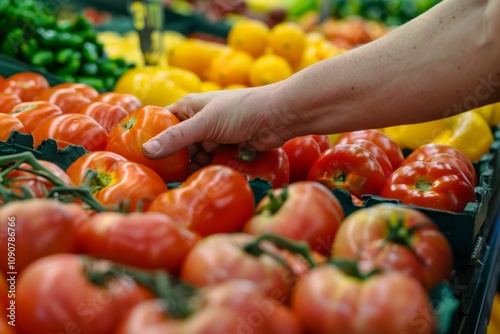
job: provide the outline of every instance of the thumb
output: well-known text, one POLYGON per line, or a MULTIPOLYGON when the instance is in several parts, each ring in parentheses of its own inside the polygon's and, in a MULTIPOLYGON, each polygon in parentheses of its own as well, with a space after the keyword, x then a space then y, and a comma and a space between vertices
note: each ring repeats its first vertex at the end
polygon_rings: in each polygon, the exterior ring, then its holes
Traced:
POLYGON ((173 154, 185 147, 201 140, 205 134, 203 131, 203 127, 198 117, 193 117, 168 128, 149 140, 143 144, 143 154, 150 159, 159 159, 173 154))

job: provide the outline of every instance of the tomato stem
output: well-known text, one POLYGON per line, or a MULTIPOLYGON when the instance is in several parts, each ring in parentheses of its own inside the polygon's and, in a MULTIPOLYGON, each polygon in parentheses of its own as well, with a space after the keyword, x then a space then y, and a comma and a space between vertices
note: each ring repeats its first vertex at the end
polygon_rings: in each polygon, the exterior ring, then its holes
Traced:
POLYGON ((250 162, 251 161, 256 157, 257 153, 256 151, 250 150, 243 150, 238 153, 238 159, 246 162, 250 162))
POLYGON ((137 120, 138 119, 134 116, 133 116, 126 122, 123 124, 118 125, 125 131, 127 131, 131 129, 135 124, 137 120))
POLYGON ((333 178, 333 182, 338 185, 342 185, 346 183, 347 182, 348 174, 344 170, 338 169, 340 170, 336 170, 332 177, 333 178))
POLYGON ((287 185, 283 187, 283 188, 277 196, 274 193, 272 189, 269 190, 267 195, 269 198, 269 202, 257 211, 257 214, 261 213, 265 211, 269 211, 271 215, 273 215, 277 213, 287 199, 289 194, 287 185))
POLYGON ((367 273, 363 273, 360 271, 356 261, 352 260, 340 259, 329 259, 328 263, 337 267, 345 273, 350 276, 363 280, 367 279, 381 272, 379 269, 374 269, 367 273))
POLYGON ((425 179, 419 179, 415 184, 415 188, 420 191, 423 192, 431 191, 433 184, 428 181, 425 179))
MULTIPOLYGON (((307 242, 291 240, 278 235, 270 234, 263 234, 258 237, 253 241, 244 246, 243 250, 250 254, 255 256, 259 256, 262 254, 266 254, 271 256, 276 259, 277 255, 273 253, 267 251, 262 248, 260 244, 263 241, 269 241, 279 248, 284 249, 288 251, 293 254, 297 254, 302 256, 307 262, 312 269, 317 265, 315 261, 311 256, 309 244, 307 242)), ((282 264, 284 259, 280 258, 282 264)))

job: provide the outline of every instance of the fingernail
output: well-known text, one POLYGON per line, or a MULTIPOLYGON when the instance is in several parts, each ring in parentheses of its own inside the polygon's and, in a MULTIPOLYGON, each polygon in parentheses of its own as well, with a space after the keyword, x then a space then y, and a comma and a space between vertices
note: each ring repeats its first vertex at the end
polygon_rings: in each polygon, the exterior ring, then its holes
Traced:
POLYGON ((156 139, 148 141, 144 144, 143 145, 143 149, 146 153, 151 154, 153 154, 160 150, 161 146, 160 141, 156 139))

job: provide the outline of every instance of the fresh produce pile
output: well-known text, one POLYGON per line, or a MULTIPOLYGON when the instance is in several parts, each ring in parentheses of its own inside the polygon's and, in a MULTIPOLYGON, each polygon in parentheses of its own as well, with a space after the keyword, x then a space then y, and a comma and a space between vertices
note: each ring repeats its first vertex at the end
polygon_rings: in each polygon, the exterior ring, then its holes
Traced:
POLYGON ((67 18, 56 18, 58 3, 51 4, 44 1, 30 0, 1 0, 0 5, 0 41, 0 53, 25 62, 43 73, 52 73, 65 82, 78 82, 85 83, 100 91, 109 91, 113 89, 117 79, 128 69, 134 66, 130 63, 125 62, 123 58, 109 59, 105 53, 103 44, 97 40, 97 36, 88 20, 80 15, 67 18))
POLYGON ((70 83, 52 86, 37 73, 22 73, 0 80, 0 140, 11 144, 17 134, 32 135, 34 147, 53 140, 60 149, 85 148, 65 170, 54 161, 34 158, 30 151, 0 156, 0 251, 9 258, 1 263, 1 305, 11 312, 0 320, 1 333, 55 333, 73 331, 84 333, 238 333, 446 333, 459 302, 453 291, 453 277, 457 270, 457 253, 439 221, 421 210, 452 216, 461 215, 467 207, 481 204, 483 186, 477 156, 487 154, 494 136, 472 150, 465 144, 470 133, 453 131, 453 123, 487 137, 492 131, 487 120, 499 119, 493 105, 482 111, 471 111, 441 123, 443 134, 455 132, 448 142, 434 140, 438 137, 422 136, 410 154, 404 155, 401 145, 381 128, 331 135, 313 135, 293 138, 280 147, 260 154, 229 145, 218 147, 209 165, 192 171, 187 147, 164 159, 152 160, 143 157, 142 144, 163 130, 178 123, 177 117, 161 106, 143 104, 135 95, 114 92, 100 93, 88 84, 70 83), (337 192, 347 193, 357 210, 348 213, 337 192), (386 202, 367 206, 367 197, 376 196, 386 202), (431 296, 437 288, 449 292, 437 299, 431 296))

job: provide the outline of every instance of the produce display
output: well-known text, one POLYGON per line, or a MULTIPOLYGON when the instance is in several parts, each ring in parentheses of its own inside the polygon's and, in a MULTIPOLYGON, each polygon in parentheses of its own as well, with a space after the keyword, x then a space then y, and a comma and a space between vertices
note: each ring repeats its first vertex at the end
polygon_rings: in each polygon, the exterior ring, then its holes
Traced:
MULTIPOLYGON (((206 166, 193 168, 187 146, 167 158, 152 160, 144 157, 141 144, 181 121, 165 107, 189 93, 260 86, 277 82, 323 59, 337 56, 390 32, 390 23, 398 25, 432 6, 436 1, 392 1, 389 13, 386 1, 330 1, 332 17, 318 23, 318 13, 304 10, 312 1, 287 2, 289 19, 271 26, 252 18, 237 17, 224 43, 184 36, 174 31, 163 31, 164 51, 161 62, 153 67, 144 65, 138 33, 96 32, 82 15, 73 20, 56 19, 39 1, 0 0, 1 52, 32 65, 34 69, 0 78, 0 253, 0 306, 5 310, 0 319, 0 334, 69 333, 93 334, 214 333, 356 334, 377 333, 400 333, 459 334, 471 310, 470 295, 476 293, 481 269, 486 271, 492 247, 487 246, 483 231, 491 227, 500 181, 500 102, 432 122, 324 135, 308 135, 290 139, 280 147, 264 152, 247 151, 233 145, 220 145, 206 166), (62 82, 49 83, 48 74, 58 75, 62 82), (37 33, 29 35, 23 25, 27 21, 37 33)), ((248 1, 256 10, 259 1, 248 1)))

